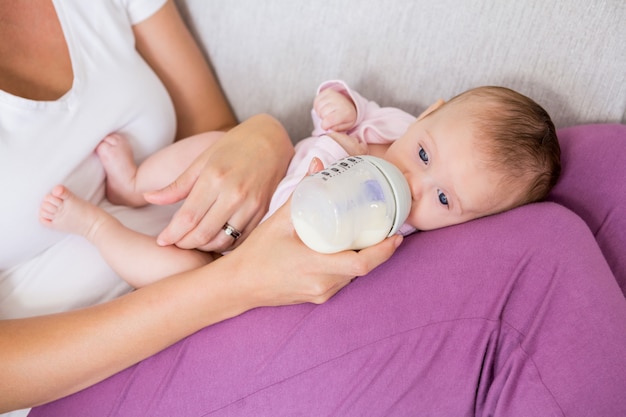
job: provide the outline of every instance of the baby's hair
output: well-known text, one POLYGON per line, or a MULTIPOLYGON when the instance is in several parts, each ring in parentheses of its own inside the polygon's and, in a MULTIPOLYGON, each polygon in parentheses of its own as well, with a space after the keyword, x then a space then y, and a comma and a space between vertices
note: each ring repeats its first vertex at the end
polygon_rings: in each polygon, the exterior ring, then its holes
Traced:
POLYGON ((486 159, 487 166, 503 174, 499 187, 515 190, 518 196, 512 207, 543 200, 556 183, 561 173, 560 150, 555 127, 548 113, 533 100, 511 89, 495 86, 485 86, 469 90, 451 99, 448 104, 468 101, 476 128, 475 135, 486 159))

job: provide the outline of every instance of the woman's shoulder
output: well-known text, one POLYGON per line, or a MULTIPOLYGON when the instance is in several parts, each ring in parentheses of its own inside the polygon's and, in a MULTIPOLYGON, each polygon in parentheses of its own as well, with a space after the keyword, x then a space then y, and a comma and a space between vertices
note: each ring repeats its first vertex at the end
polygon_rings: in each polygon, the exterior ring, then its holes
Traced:
POLYGON ((112 3, 116 6, 126 11, 128 15, 131 24, 136 24, 148 18, 161 8, 168 0, 102 0, 108 3, 112 3))
POLYGON ((168 0, 99 0, 86 2, 82 0, 69 0, 71 1, 55 2, 56 7, 62 6, 66 14, 78 13, 73 15, 81 18, 85 21, 89 21, 94 17, 98 18, 101 23, 106 16, 123 16, 132 25, 136 24, 148 18, 158 11, 168 0))

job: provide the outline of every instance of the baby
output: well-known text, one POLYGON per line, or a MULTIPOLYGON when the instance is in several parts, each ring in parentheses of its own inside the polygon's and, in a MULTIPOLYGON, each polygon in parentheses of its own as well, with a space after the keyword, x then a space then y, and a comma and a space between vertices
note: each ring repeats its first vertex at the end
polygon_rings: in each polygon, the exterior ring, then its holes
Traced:
MULTIPOLYGON (((341 81, 328 81, 319 88, 312 113, 315 128, 312 136, 299 142, 287 173, 273 196, 266 218, 287 200, 298 183, 310 170, 311 161, 320 162, 325 166, 348 155, 368 154, 380 157, 396 165, 407 179, 412 195, 412 206, 406 222, 400 232, 406 235, 416 230, 431 230, 502 212, 518 206, 543 199, 554 185, 560 175, 560 150, 553 123, 545 110, 529 98, 504 87, 480 87, 465 92, 446 102, 440 99, 416 118, 398 109, 381 107, 363 98, 341 81)), ((43 200, 39 218, 45 226, 62 231, 82 235, 95 245, 117 274, 136 288, 173 274, 201 266, 222 255, 158 245, 154 238, 126 228, 115 218, 100 208, 75 196, 60 184, 43 200)), ((107 197, 112 203, 133 206, 145 205, 144 193, 159 189, 171 183, 199 154, 222 137, 221 132, 208 132, 177 142, 152 155, 138 167, 134 164, 131 145, 120 134, 109 135, 96 149, 107 175, 107 197)), ((237 240, 239 231, 227 222, 223 230, 237 240)))

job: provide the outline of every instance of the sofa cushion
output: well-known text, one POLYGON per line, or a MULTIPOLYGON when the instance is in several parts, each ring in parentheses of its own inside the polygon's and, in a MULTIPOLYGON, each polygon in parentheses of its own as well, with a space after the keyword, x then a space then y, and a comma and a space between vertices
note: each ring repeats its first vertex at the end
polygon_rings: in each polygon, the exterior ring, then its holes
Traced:
POLYGON ((561 178, 549 196, 549 200, 562 204, 581 216, 592 231, 622 290, 626 296, 626 125, 616 124, 589 124, 560 129, 558 134, 561 145, 563 170, 561 178))

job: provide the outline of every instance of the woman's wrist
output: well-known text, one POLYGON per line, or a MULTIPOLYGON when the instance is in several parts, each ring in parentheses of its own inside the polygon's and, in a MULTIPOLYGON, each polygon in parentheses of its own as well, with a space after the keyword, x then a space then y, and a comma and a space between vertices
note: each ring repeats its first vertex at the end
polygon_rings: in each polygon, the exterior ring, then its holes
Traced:
POLYGON ((178 326, 185 326, 184 322, 190 326, 185 332, 190 334, 203 328, 239 315, 257 306, 251 302, 249 295, 245 288, 246 281, 241 274, 231 262, 225 262, 227 257, 222 257, 198 269, 185 272, 172 278, 175 286, 178 280, 187 282, 181 282, 178 288, 183 292, 178 299, 180 303, 172 313, 180 316, 173 325, 178 326))
POLYGON ((275 162, 270 165, 276 167, 277 175, 282 178, 290 161, 294 154, 294 147, 286 131, 280 122, 273 117, 267 114, 258 114, 241 123, 236 129, 238 128, 246 131, 245 137, 252 135, 254 138, 251 149, 254 151, 257 158, 261 155, 265 158, 270 158, 275 162))

